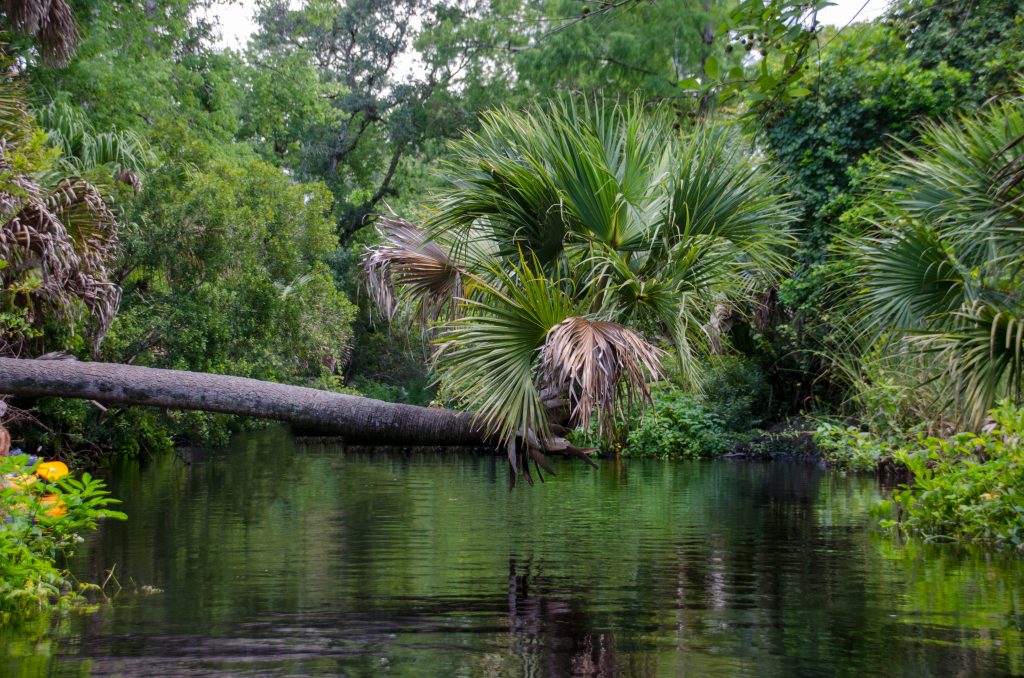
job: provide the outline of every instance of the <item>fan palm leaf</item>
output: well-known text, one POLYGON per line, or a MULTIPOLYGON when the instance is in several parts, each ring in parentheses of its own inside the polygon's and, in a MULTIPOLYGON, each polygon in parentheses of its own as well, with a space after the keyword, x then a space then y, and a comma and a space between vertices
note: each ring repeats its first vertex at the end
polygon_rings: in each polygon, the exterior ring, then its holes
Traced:
POLYGON ((1024 297, 1020 294, 1024 264, 1024 214, 1020 209, 1021 185, 1008 179, 1015 162, 1016 141, 1024 135, 1024 101, 998 102, 979 115, 942 124, 925 124, 919 142, 903 145, 891 155, 888 169, 877 177, 875 206, 882 219, 866 224, 863 232, 842 242, 840 253, 855 260, 859 288, 852 298, 854 314, 861 319, 860 328, 876 335, 895 330, 914 346, 941 356, 949 369, 950 410, 960 412, 962 421, 978 424, 999 397, 1021 398, 1024 297))

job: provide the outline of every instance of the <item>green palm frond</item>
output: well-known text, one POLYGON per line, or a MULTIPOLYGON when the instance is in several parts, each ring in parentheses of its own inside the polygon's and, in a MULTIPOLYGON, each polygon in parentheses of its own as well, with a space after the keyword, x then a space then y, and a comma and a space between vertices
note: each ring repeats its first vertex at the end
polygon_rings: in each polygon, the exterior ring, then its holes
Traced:
POLYGON ((666 240, 667 246, 707 247, 704 256, 716 257, 726 268, 740 268, 774 280, 791 265, 788 256, 794 245, 793 234, 785 227, 796 219, 795 203, 780 194, 782 177, 757 165, 752 157, 751 149, 746 148, 723 129, 707 126, 684 140, 676 160, 678 169, 673 186, 671 224, 666 240))
POLYGON ((37 111, 37 119, 46 132, 49 143, 61 151, 61 163, 68 172, 85 173, 98 168, 105 168, 113 179, 137 187, 139 177, 156 163, 155 155, 142 138, 132 130, 113 130, 106 132, 97 132, 81 110, 62 100, 56 100, 37 111))
POLYGON ((864 277, 859 299, 868 311, 866 329, 905 328, 922 326, 932 318, 957 311, 967 299, 969 291, 965 286, 964 273, 948 248, 935 231, 919 223, 901 221, 896 228, 883 229, 846 241, 845 253, 858 261, 864 277))
POLYGON ((1003 177, 1004 168, 1015 160, 1010 144, 1024 133, 1024 105, 1017 101, 996 104, 980 116, 960 119, 947 124, 925 123, 920 141, 912 145, 904 144, 900 152, 891 156, 891 169, 880 177, 883 205, 889 214, 901 215, 915 222, 929 224, 970 268, 999 269, 1024 255, 1024 214, 1020 199, 1024 192, 1024 184, 1007 185, 1003 177))
POLYGON ((949 405, 962 408, 965 420, 977 425, 983 421, 992 404, 1004 396, 1019 401, 1021 397, 1021 378, 1024 367, 1024 317, 1011 311, 979 302, 970 304, 950 316, 953 327, 944 332, 922 333, 914 338, 923 346, 939 354, 949 365, 950 373, 954 378, 956 400, 949 405))
POLYGON ((461 301, 461 313, 440 336, 436 367, 444 376, 446 389, 456 394, 470 409, 478 414, 484 427, 503 442, 530 431, 543 441, 549 438, 547 411, 536 384, 539 361, 539 352, 549 331, 568 318, 581 312, 582 308, 563 287, 564 281, 553 281, 541 273, 538 259, 506 267, 495 264, 491 271, 492 283, 477 277, 471 284, 469 296, 461 301))
POLYGON ((1024 302, 1021 285, 1024 268, 1024 213, 1021 209, 1022 185, 1009 179, 1016 162, 1016 140, 1024 137, 1024 101, 996 103, 978 115, 943 124, 925 123, 920 140, 903 146, 890 156, 890 167, 877 176, 874 192, 877 211, 885 217, 882 224, 866 223, 863 232, 842 242, 838 252, 855 260, 858 288, 851 300, 852 315, 861 318, 861 329, 875 336, 890 330, 902 335, 914 346, 941 356, 948 368, 950 409, 959 412, 963 420, 976 424, 1000 397, 1021 398, 1021 345, 1024 302))

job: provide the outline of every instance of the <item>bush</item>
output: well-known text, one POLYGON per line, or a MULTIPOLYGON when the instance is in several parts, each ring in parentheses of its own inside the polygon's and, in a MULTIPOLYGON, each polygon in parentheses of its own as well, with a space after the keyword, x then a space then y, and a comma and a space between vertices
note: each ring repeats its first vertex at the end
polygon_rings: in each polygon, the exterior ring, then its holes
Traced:
POLYGON ((709 411, 694 397, 684 393, 673 386, 658 386, 653 393, 654 406, 631 428, 622 451, 623 456, 636 457, 650 457, 666 459, 693 459, 721 454, 730 446, 731 438, 727 433, 719 416, 709 411))
POLYGON ((69 557, 74 546, 82 540, 81 533, 95 528, 99 518, 126 519, 125 515, 108 507, 118 501, 109 497, 101 480, 93 478, 86 472, 79 479, 69 475, 51 483, 33 476, 38 464, 26 455, 0 457, 0 584, 0 624, 22 619, 53 606, 69 606, 81 600, 81 586, 76 590, 67 572, 58 566, 57 561, 69 557))
POLYGON ((724 428, 731 432, 744 433, 763 424, 768 416, 770 392, 763 372, 759 365, 752 361, 739 356, 725 355, 712 357, 707 367, 704 383, 702 401, 706 410, 714 413, 724 428))
POLYGON ((881 462, 892 457, 895 449, 891 443, 859 428, 824 421, 817 425, 814 435, 814 442, 823 459, 831 466, 844 470, 861 471, 867 472, 876 470, 881 462))
MULTIPOLYGON (((669 382, 661 382, 652 389, 653 405, 643 414, 639 408, 633 409, 623 427, 624 437, 615 447, 623 456, 637 458, 692 459, 717 455, 729 448, 733 438, 724 428, 720 417, 710 411, 695 397, 683 392, 669 382)), ((571 437, 576 444, 588 447, 602 447, 595 423, 589 431, 575 431, 571 437)))
POLYGON ((350 387, 360 395, 382 401, 417 405, 428 406, 434 398, 434 393, 428 380, 424 378, 411 380, 405 385, 396 385, 365 378, 360 376, 352 380, 350 387))
POLYGON ((922 437, 914 447, 896 452, 895 459, 907 466, 914 476, 914 481, 895 492, 887 507, 896 514, 895 519, 883 521, 883 525, 934 538, 939 537, 967 541, 980 541, 1024 547, 1024 449, 1021 444, 1024 433, 1024 408, 1003 402, 989 413, 992 423, 984 433, 960 433, 948 438, 922 437))

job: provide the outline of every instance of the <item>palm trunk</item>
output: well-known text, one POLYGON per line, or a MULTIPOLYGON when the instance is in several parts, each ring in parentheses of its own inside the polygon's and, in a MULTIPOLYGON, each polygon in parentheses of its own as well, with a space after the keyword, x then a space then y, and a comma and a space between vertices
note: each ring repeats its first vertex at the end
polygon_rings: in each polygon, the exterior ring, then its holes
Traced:
POLYGON ((18 396, 82 398, 108 404, 157 406, 164 408, 198 410, 280 420, 305 431, 343 436, 347 441, 370 444, 477 446, 485 444, 485 436, 467 413, 379 401, 372 399, 238 377, 106 363, 0 358, 0 393, 18 396))

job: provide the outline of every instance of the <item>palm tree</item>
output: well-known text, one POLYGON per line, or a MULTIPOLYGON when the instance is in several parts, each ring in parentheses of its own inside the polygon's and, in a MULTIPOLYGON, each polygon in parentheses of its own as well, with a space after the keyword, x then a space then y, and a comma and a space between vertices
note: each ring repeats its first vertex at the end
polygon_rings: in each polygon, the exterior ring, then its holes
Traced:
POLYGON ((109 184, 111 179, 131 187, 137 192, 141 189, 141 175, 156 163, 155 155, 142 138, 132 130, 112 130, 105 132, 96 131, 84 112, 60 98, 35 111, 37 123, 46 133, 49 144, 60 152, 59 163, 62 170, 70 174, 93 177, 101 185, 109 184))
POLYGON ((364 262, 370 289, 389 318, 402 307, 430 325, 436 341, 434 361, 443 394, 473 410, 494 439, 507 446, 512 467, 529 473, 527 458, 544 467, 543 452, 582 453, 561 437, 574 426, 586 426, 597 415, 600 431, 610 437, 617 417, 632 403, 649 401, 649 383, 661 377, 664 347, 673 353, 686 380, 699 385, 699 355, 712 350, 710 319, 723 307, 742 312, 753 294, 774 285, 786 270, 792 242, 786 226, 795 217, 790 202, 778 192, 780 178, 763 168, 754 153, 726 128, 707 126, 690 133, 677 132, 665 110, 646 111, 638 104, 576 106, 565 102, 527 112, 500 111, 484 115, 480 132, 467 134, 454 145, 446 169, 451 185, 430 205, 433 217, 421 228, 395 217, 378 220, 385 242, 369 252, 364 262))
POLYGON ((46 317, 59 316, 72 320, 79 318, 84 310, 93 318, 92 336, 94 349, 111 324, 120 296, 120 289, 110 281, 107 267, 116 247, 117 223, 99 190, 85 179, 67 173, 40 142, 41 136, 33 114, 28 108, 17 83, 8 76, 0 79, 0 301, 8 318, 20 317, 24 324, 0 328, 0 355, 20 355, 23 351, 27 340, 46 317))
POLYGON ((41 56, 44 62, 57 66, 65 65, 76 51, 77 33, 73 11, 66 0, 5 0, 2 7, 3 15, 8 28, 22 34, 35 37, 38 43, 41 56))
POLYGON ((1020 180, 1021 159, 1015 148, 1024 134, 1024 105, 1018 100, 998 103, 976 117, 965 117, 945 124, 927 123, 917 143, 905 144, 890 157, 889 168, 878 177, 875 205, 880 216, 864 226, 864 231, 842 243, 842 254, 856 261, 857 294, 853 297, 868 337, 887 336, 936 357, 936 365, 948 378, 949 408, 964 423, 979 424, 998 398, 1020 400, 1024 362, 1024 297, 1021 292, 1024 263, 1024 185, 1020 180))

